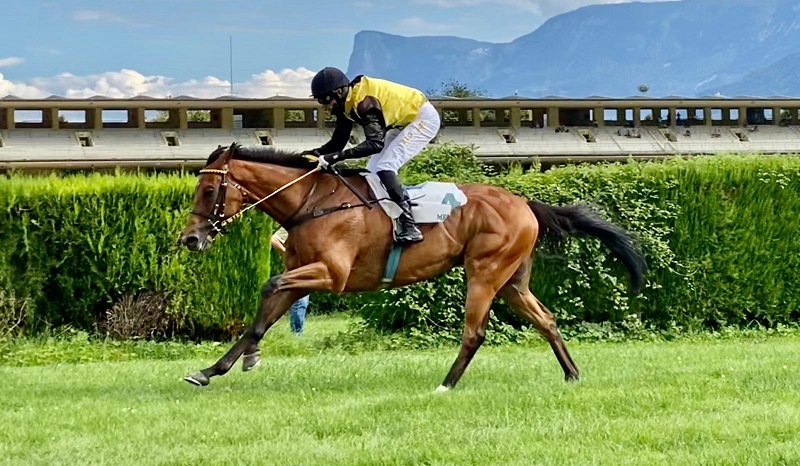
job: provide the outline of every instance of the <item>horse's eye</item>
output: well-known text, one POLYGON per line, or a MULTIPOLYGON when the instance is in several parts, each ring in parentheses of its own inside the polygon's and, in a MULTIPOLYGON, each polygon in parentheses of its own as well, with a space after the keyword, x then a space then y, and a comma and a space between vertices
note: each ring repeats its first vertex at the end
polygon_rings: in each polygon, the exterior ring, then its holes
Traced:
POLYGON ((213 187, 208 187, 203 190, 203 195, 208 197, 214 194, 215 190, 213 187))

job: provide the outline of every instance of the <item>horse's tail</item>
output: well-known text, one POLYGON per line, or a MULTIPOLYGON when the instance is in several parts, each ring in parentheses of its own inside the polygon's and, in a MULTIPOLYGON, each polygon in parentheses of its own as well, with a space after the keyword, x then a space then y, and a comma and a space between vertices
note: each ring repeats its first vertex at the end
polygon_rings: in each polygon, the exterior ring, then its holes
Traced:
POLYGON ((624 229, 602 219, 588 207, 579 205, 571 206, 552 206, 535 201, 529 201, 528 204, 539 222, 539 239, 546 237, 562 238, 568 234, 585 234, 596 237, 614 253, 623 263, 629 272, 631 279, 630 289, 634 293, 638 293, 641 289, 647 268, 646 260, 637 249, 631 234, 624 229))

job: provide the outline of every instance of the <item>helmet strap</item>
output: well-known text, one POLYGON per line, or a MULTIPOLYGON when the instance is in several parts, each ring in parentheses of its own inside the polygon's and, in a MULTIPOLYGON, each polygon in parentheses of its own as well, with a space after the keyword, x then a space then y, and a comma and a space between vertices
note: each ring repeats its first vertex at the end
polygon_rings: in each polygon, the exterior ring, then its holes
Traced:
POLYGON ((349 87, 343 87, 336 89, 333 93, 333 98, 337 104, 336 106, 337 112, 344 114, 344 105, 346 100, 349 93, 349 87))

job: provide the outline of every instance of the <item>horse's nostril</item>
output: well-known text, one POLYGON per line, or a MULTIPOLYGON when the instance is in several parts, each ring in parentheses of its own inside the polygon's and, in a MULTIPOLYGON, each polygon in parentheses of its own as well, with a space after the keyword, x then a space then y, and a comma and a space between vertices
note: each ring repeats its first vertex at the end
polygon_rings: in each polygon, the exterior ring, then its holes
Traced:
POLYGON ((197 246, 199 242, 199 238, 198 237, 194 235, 190 235, 190 236, 185 237, 183 241, 186 246, 192 248, 196 247, 197 246))

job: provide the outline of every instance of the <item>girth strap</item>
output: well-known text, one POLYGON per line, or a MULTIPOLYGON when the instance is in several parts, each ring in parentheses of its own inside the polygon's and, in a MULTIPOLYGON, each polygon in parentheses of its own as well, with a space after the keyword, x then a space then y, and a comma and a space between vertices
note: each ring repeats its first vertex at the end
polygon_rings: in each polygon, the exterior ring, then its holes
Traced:
POLYGON ((403 244, 393 243, 386 265, 383 277, 381 281, 381 287, 389 287, 393 282, 398 269, 399 263, 403 248, 403 244))

